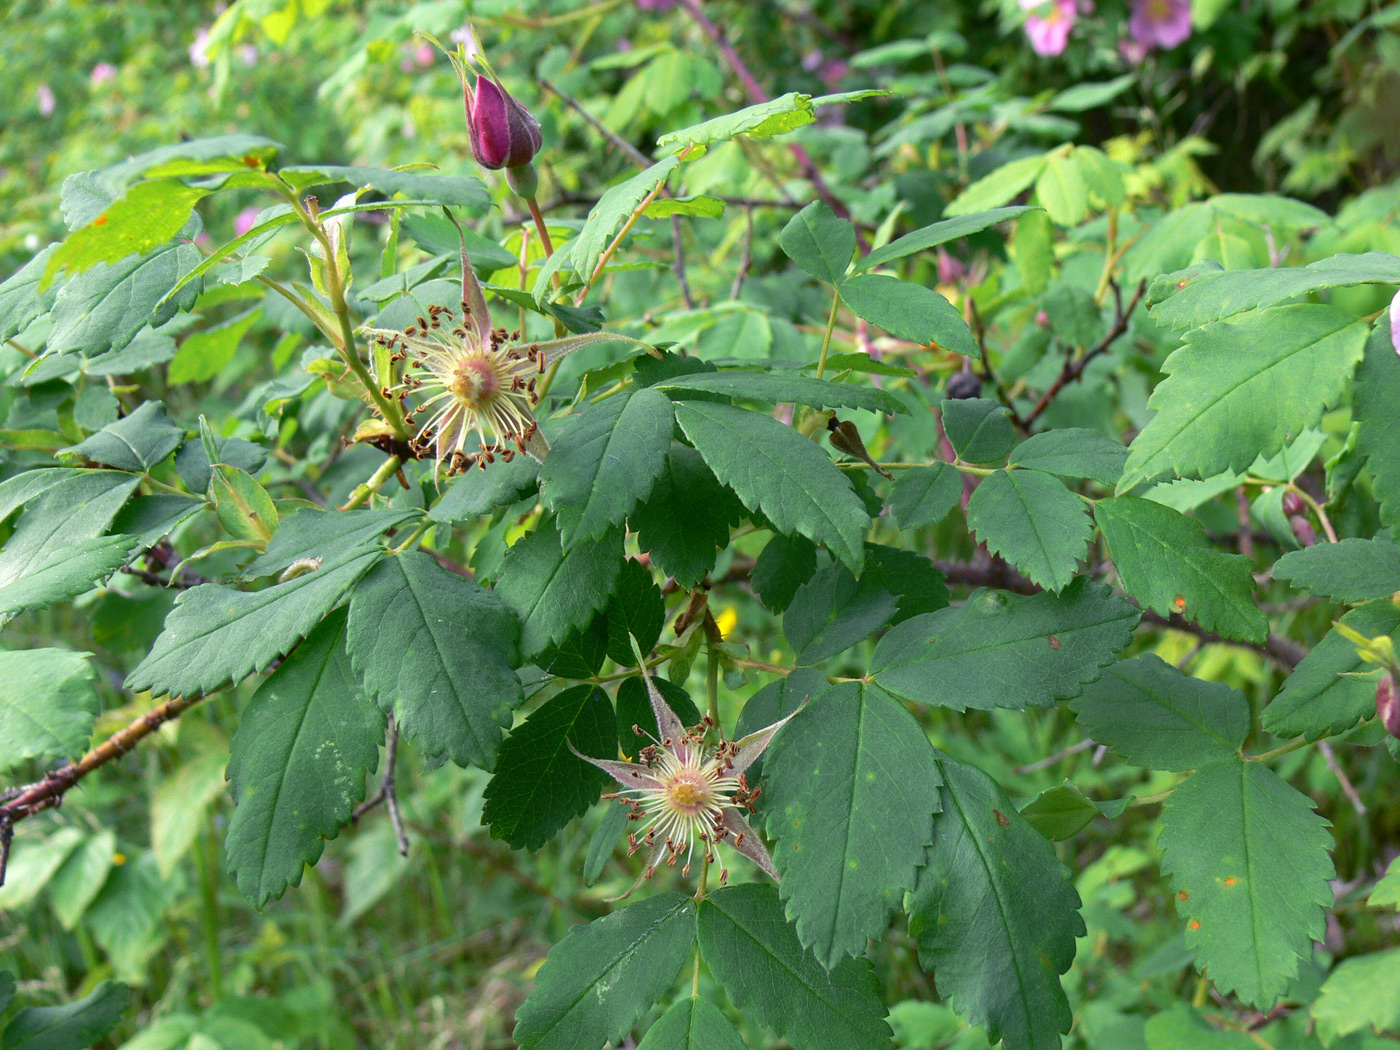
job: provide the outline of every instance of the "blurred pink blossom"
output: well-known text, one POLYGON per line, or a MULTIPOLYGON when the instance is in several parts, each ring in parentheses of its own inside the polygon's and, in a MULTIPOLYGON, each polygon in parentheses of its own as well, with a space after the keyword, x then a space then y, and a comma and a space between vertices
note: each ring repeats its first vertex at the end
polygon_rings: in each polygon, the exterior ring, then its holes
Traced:
POLYGON ((1397 292, 1389 307, 1389 317, 1392 346, 1400 356, 1400 292, 1397 292))
POLYGON ((243 64, 247 67, 252 67, 257 63, 258 55, 257 48, 251 44, 245 44, 240 46, 238 53, 243 64))
POLYGON ((1133 0, 1132 13, 1129 23, 1129 33, 1134 40, 1148 48, 1157 47, 1164 49, 1174 48, 1186 40, 1192 33, 1190 0, 1133 0))
POLYGON ((197 68, 207 68, 210 64, 210 59, 208 53, 209 31, 207 27, 200 27, 196 32, 194 41, 189 45, 188 53, 191 64, 197 68))
POLYGON ((1130 38, 1125 38, 1118 43, 1118 51, 1130 65, 1140 65, 1145 59, 1150 50, 1148 46, 1130 38))
POLYGON ((944 284, 954 284, 967 275, 967 268, 964 262, 956 257, 951 255, 940 247, 937 254, 937 272, 939 283, 944 284))
POLYGON ((235 236, 241 236, 249 232, 255 225, 260 209, 254 206, 249 206, 240 211, 233 221, 235 236))
POLYGON ((47 118, 54 113, 56 108, 56 98, 48 83, 42 83, 37 88, 39 114, 47 118))
POLYGON ((102 62, 93 67, 90 76, 91 84, 98 85, 115 79, 117 72, 116 67, 110 63, 102 62))
POLYGON ((636 5, 638 10, 648 12, 663 12, 668 11, 676 6, 677 0, 636 0, 636 5))
POLYGON ((1025 29, 1033 50, 1043 56, 1055 56, 1061 54, 1066 48, 1070 31, 1077 17, 1077 0, 1020 0, 1022 9, 1028 12, 1039 11, 1044 13, 1027 15, 1025 29))
POLYGON ((414 58, 419 66, 425 68, 432 65, 436 57, 436 49, 426 42, 420 42, 414 52, 414 58))
POLYGON ((202 246, 208 246, 213 240, 207 231, 201 231, 194 239, 194 244, 202 246))
POLYGON ((820 67, 824 60, 824 55, 820 50, 814 49, 803 56, 801 64, 804 71, 811 73, 820 67))
POLYGON ((466 58, 471 63, 480 52, 480 46, 470 25, 465 25, 449 33, 449 39, 455 43, 462 44, 465 50, 466 58))

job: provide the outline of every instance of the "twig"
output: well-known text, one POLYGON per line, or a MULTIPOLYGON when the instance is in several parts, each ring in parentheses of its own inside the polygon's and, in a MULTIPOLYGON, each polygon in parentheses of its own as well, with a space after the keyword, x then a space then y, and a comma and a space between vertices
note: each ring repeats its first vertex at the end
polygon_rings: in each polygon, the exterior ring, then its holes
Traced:
POLYGON ((577 100, 562 90, 548 79, 539 81, 542 87, 554 94, 610 143, 623 152, 636 164, 643 169, 651 166, 652 162, 649 158, 632 144, 611 130, 593 115, 577 100))
POLYGON ((1014 774, 1020 775, 1040 770, 1056 764, 1066 758, 1095 746, 1095 741, 1091 739, 1085 739, 1059 752, 1048 757, 1029 764, 1018 767, 1012 770, 1014 774))
POLYGON ((729 299, 738 300, 749 271, 752 265, 752 253, 754 226, 751 206, 745 206, 745 233, 742 252, 738 269, 731 287, 729 299))
POLYGON ((1000 400, 1010 412, 1013 424, 1023 433, 1028 432, 1027 422, 1022 419, 1011 397, 991 364, 987 350, 985 325, 978 310, 974 299, 969 294, 967 301, 971 321, 983 368, 984 378, 992 382, 1000 400))
POLYGON ((1338 762, 1332 745, 1326 740, 1318 741, 1318 747, 1329 769, 1338 780, 1344 793, 1359 816, 1366 816, 1369 810, 1338 762))
POLYGON ((1146 292, 1147 281, 1143 279, 1139 283, 1133 296, 1125 308, 1122 304, 1121 291, 1116 282, 1110 281, 1115 297, 1116 305, 1114 322, 1104 337, 1080 358, 1067 360, 1060 373, 1045 392, 1026 418, 1027 424, 1034 423, 1048 408, 1054 399, 1067 384, 1080 379, 1088 364, 1107 351, 1111 346, 1127 329, 1132 314, 1146 292))
POLYGON ((679 215, 674 213, 671 217, 671 226, 673 237, 674 260, 673 268, 682 296, 683 302, 687 310, 694 310, 695 304, 688 283, 685 267, 685 259, 682 238, 682 229, 679 215))
POLYGON ((355 823, 365 814, 380 804, 385 803, 394 831, 400 854, 407 858, 410 844, 396 797, 396 756, 398 731, 395 719, 391 716, 387 721, 386 744, 386 762, 384 774, 379 787, 374 795, 353 809, 350 822, 355 823))

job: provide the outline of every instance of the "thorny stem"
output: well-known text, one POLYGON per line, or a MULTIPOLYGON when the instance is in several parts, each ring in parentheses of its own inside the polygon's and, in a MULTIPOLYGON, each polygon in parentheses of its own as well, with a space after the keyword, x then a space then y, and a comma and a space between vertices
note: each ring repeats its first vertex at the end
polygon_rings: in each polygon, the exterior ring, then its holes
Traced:
POLYGON ((1117 339, 1125 333, 1132 315, 1145 293, 1147 284, 1145 279, 1141 280, 1126 307, 1121 304, 1121 292, 1117 284, 1110 279, 1109 284, 1115 293, 1116 305, 1114 322, 1104 337, 1081 357, 1067 360, 1061 371, 1024 420, 1028 425, 1033 424, 1048 408, 1054 399, 1067 384, 1080 379, 1088 364, 1107 351, 1117 339))
POLYGON ((347 503, 337 509, 344 511, 353 509, 365 503, 373 494, 378 492, 386 481, 397 472, 402 463, 398 456, 389 456, 380 466, 367 482, 363 483, 355 489, 347 503))
POLYGON ((834 288, 832 302, 823 340, 817 371, 817 379, 822 378, 825 368, 832 337, 837 317, 840 301, 840 293, 839 288, 834 288))

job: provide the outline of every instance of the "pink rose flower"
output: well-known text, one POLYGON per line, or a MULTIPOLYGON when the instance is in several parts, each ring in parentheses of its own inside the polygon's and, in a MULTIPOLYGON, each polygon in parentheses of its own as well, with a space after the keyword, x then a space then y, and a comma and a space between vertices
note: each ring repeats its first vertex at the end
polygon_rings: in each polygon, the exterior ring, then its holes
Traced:
POLYGON ((90 81, 92 85, 98 85, 115 79, 117 72, 116 67, 110 63, 102 62, 93 67, 90 76, 90 81))
POLYGON ((1190 0, 1133 0, 1132 13, 1129 23, 1129 33, 1134 40, 1150 49, 1154 47, 1165 49, 1171 49, 1184 42, 1192 33, 1190 0))
POLYGON ((249 232, 255 225, 260 209, 254 206, 250 206, 239 212, 234 221, 234 228, 235 236, 241 236, 249 232))
POLYGON ((1063 53, 1067 45, 1069 34, 1077 18, 1077 0, 1050 0, 1049 4, 1034 0, 1021 0, 1022 10, 1042 12, 1027 15, 1025 29, 1033 50, 1041 56, 1055 56, 1063 53))

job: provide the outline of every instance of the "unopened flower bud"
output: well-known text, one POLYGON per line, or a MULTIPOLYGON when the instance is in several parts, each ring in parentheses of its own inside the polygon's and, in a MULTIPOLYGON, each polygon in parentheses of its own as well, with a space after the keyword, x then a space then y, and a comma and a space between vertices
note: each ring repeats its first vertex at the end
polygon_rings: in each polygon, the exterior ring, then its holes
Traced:
POLYGON ((1376 709, 1378 718, 1391 736, 1400 738, 1400 697, 1394 676, 1387 672, 1378 682, 1376 692, 1376 709))
POLYGON ((539 122, 498 83, 476 73, 474 89, 463 77, 464 99, 472 152, 476 161, 484 167, 494 170, 518 168, 528 164, 542 147, 539 122))
POLYGON ((1034 319, 1037 326, 1044 328, 1048 328, 1050 324, 1048 314, 1044 309, 1037 311, 1034 319))
POLYGON ((1309 547, 1315 545, 1317 541, 1316 533, 1311 523, 1305 516, 1294 516, 1289 518, 1290 527, 1297 542, 1304 547, 1309 547))
POLYGON ((937 255, 937 272, 939 284, 955 284, 967 275, 967 267, 961 260, 947 253, 944 249, 940 248, 937 255))
POLYGON ((1283 495, 1282 502, 1282 509, 1285 514, 1291 516, 1300 514, 1304 512, 1305 506, 1304 502, 1300 496, 1295 492, 1290 490, 1283 495))

